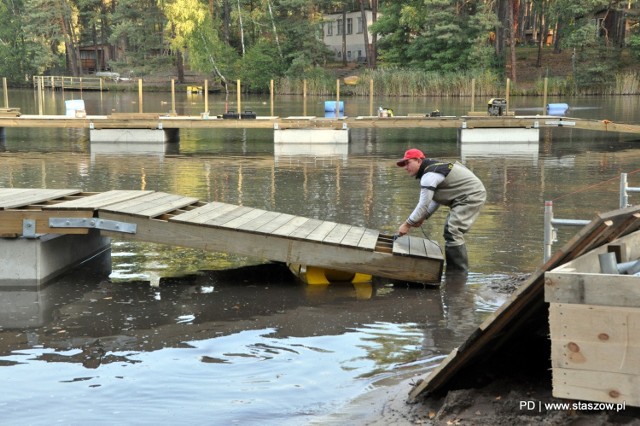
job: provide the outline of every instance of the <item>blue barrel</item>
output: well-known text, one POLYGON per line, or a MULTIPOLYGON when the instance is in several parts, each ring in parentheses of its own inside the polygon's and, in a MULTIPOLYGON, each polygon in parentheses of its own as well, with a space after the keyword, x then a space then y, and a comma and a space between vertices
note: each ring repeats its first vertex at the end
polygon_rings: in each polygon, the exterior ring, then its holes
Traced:
POLYGON ((565 103, 551 103, 547 105, 547 114, 552 115, 564 115, 568 109, 569 105, 565 103))
MULTIPOLYGON (((325 101, 325 107, 324 111, 327 112, 335 112, 336 110, 336 101, 325 101)), ((340 100, 339 105, 339 112, 344 112, 344 102, 340 100)))

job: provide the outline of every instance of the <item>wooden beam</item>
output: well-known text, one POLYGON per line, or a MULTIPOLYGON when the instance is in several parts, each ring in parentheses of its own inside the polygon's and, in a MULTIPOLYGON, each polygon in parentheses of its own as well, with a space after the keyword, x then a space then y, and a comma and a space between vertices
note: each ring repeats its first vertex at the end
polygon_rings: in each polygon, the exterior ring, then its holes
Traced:
POLYGON ((94 211, 50 211, 28 210, 0 210, 0 236, 14 237, 23 235, 23 221, 27 219, 36 221, 36 229, 33 231, 37 234, 88 234, 89 229, 83 228, 49 228, 49 218, 71 217, 72 218, 91 218, 94 211))

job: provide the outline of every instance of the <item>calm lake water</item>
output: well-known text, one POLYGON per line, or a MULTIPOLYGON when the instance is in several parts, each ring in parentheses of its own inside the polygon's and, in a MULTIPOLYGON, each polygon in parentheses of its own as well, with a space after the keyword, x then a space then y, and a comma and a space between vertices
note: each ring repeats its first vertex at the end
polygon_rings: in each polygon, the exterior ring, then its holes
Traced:
MULTIPOLYGON (((352 400, 377 387, 417 374, 425 375, 508 297, 490 285, 508 276, 533 272, 542 262, 544 201, 553 200, 557 218, 584 219, 618 207, 620 173, 629 173, 629 185, 639 187, 640 153, 638 136, 589 132, 567 128, 541 131, 540 143, 469 146, 458 144, 455 130, 351 130, 351 142, 345 150, 301 154, 275 149, 271 130, 181 131, 179 143, 155 149, 140 145, 116 152, 107 144, 91 144, 85 130, 6 130, 0 149, 0 187, 77 188, 87 191, 129 189, 162 191, 362 226, 393 233, 416 205, 418 184, 393 163, 408 147, 418 147, 431 157, 462 161, 483 180, 488 191, 488 202, 468 238, 471 272, 467 284, 459 288, 431 288, 393 284, 381 278, 366 286, 338 285, 317 288, 299 283, 283 266, 225 253, 209 253, 158 245, 113 240, 111 275, 98 274, 94 264, 72 272, 39 291, 0 291, 0 418, 5 425, 79 424, 307 424, 343 409, 352 400)), ((140 111, 136 92, 112 93, 45 92, 44 114, 65 114, 65 100, 84 98, 88 115, 140 111)), ((570 104, 569 116, 637 123, 640 100, 636 97, 549 99, 570 104)), ((376 99, 376 105, 393 108, 397 115, 439 109, 445 115, 464 115, 469 109, 468 99, 376 99)), ((9 90, 10 105, 29 115, 39 111, 33 91, 9 90)), ((179 94, 176 107, 179 114, 199 115, 204 109, 203 96, 179 94)), ((144 112, 169 112, 171 93, 153 93, 144 95, 144 112)), ((414 232, 443 243, 444 210, 414 232)), ((275 115, 301 115, 304 107, 301 97, 277 97, 275 115)), ((542 113, 541 99, 511 98, 511 108, 522 114, 542 113)), ((242 109, 270 115, 269 97, 243 98, 242 109)), ((346 115, 368 115, 370 101, 346 98, 346 115)), ((306 105, 308 115, 324 115, 324 99, 309 98, 306 105)), ((218 95, 209 95, 211 114, 222 114, 226 102, 218 95)), ((561 228, 556 249, 578 230, 561 228)))

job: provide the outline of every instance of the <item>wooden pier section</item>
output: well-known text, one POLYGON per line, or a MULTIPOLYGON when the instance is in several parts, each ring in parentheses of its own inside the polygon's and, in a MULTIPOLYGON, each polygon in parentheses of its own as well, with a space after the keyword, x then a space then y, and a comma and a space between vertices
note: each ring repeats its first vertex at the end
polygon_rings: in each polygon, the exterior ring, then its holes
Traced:
POLYGON ((22 127, 27 128, 74 128, 97 129, 219 129, 228 128, 251 129, 310 129, 319 128, 323 129, 388 128, 450 128, 454 129, 467 128, 564 128, 619 133, 640 134, 640 125, 617 123, 606 120, 585 119, 553 116, 455 116, 430 117, 417 115, 389 117, 366 116, 331 118, 309 116, 283 117, 259 116, 254 119, 225 119, 214 116, 178 116, 161 113, 115 113, 108 115, 89 115, 79 118, 60 115, 40 115, 0 116, 0 128, 22 127))
POLYGON ((373 275, 402 281, 426 283, 440 283, 444 260, 440 249, 434 241, 412 236, 404 236, 394 241, 393 237, 372 229, 254 208, 217 202, 204 202, 195 198, 161 192, 137 190, 116 190, 94 193, 73 189, 40 189, 0 188, 0 238, 33 237, 43 234, 86 234, 94 228, 107 237, 195 248, 210 251, 231 253, 291 264, 299 264, 339 271, 373 275))

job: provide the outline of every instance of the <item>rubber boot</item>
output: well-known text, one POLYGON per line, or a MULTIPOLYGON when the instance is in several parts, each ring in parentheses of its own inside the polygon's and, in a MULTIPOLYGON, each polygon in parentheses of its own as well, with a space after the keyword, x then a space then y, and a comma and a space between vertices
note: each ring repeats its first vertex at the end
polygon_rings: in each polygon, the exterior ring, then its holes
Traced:
POLYGON ((466 245, 462 244, 457 246, 445 246, 446 269, 446 273, 468 273, 468 258, 467 254, 466 245))

